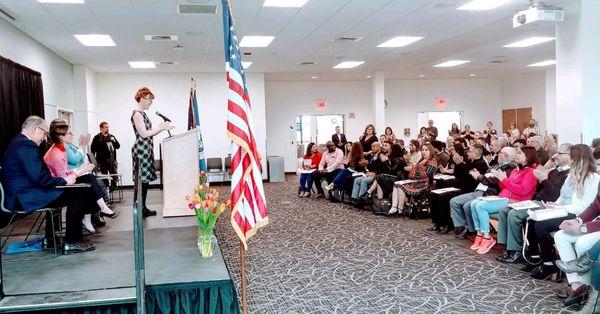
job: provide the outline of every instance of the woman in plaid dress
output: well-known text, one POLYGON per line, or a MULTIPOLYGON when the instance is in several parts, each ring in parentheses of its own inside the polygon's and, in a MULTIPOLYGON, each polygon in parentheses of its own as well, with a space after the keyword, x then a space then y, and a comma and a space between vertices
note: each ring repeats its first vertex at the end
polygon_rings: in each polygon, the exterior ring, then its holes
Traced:
POLYGON ((433 188, 433 176, 437 170, 437 163, 435 159, 433 148, 431 144, 425 144, 422 148, 422 159, 416 164, 412 164, 408 166, 409 170, 408 179, 414 182, 407 183, 394 187, 392 198, 392 206, 388 214, 393 214, 399 211, 402 212, 404 206, 404 202, 407 196, 414 196, 432 188, 433 188))
MULTIPOLYGON (((133 111, 131 118, 131 122, 136 136, 136 140, 132 148, 133 166, 133 175, 134 181, 137 177, 139 168, 142 185, 142 195, 143 215, 144 217, 156 215, 156 211, 148 209, 146 205, 146 200, 149 183, 157 178, 154 165, 153 142, 153 136, 163 131, 173 129, 174 126, 170 123, 166 122, 161 123, 157 129, 152 129, 152 123, 144 111, 148 110, 153 101, 154 96, 150 90, 146 87, 142 87, 136 92, 135 99, 137 103, 137 109, 133 111), (136 157, 139 157, 139 165, 136 165, 136 157)), ((137 198, 136 194, 133 198, 137 198)))

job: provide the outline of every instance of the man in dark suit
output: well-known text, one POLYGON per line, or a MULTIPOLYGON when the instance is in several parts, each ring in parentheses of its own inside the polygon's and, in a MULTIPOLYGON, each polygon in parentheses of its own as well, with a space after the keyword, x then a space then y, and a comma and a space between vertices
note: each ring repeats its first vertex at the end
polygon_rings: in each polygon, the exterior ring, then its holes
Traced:
POLYGON ((340 126, 336 126, 335 131, 337 132, 336 133, 332 135, 332 142, 334 143, 335 147, 340 149, 345 152, 345 147, 347 143, 347 141, 345 136, 346 135, 341 133, 341 129, 340 126))
MULTIPOLYGON (((77 174, 71 174, 64 179, 59 177, 53 177, 41 157, 38 146, 48 136, 48 125, 41 117, 31 116, 24 121, 22 128, 22 133, 18 135, 8 144, 3 161, 2 170, 6 199, 6 204, 10 210, 23 210, 29 213, 42 208, 61 208, 67 205, 66 219, 65 252, 83 252, 93 250, 95 245, 88 243, 82 243, 82 221, 84 213, 95 208, 95 200, 90 188, 82 188, 57 189, 57 186, 74 185, 77 174)), ((52 232, 52 222, 51 215, 46 215, 46 247, 54 247, 57 243, 52 232)), ((52 215, 60 215, 60 209, 52 215)), ((58 217, 54 217, 55 226, 58 221, 58 217)))
POLYGON ((91 151, 95 156, 100 172, 107 174, 110 173, 117 173, 116 150, 120 148, 120 144, 113 135, 109 133, 109 126, 107 122, 102 122, 100 125, 100 133, 93 138, 91 146, 91 151))
POLYGON ((434 121, 430 119, 428 122, 428 127, 426 128, 427 134, 429 137, 431 141, 437 140, 436 139, 438 135, 438 131, 437 127, 433 126, 434 122, 434 121))

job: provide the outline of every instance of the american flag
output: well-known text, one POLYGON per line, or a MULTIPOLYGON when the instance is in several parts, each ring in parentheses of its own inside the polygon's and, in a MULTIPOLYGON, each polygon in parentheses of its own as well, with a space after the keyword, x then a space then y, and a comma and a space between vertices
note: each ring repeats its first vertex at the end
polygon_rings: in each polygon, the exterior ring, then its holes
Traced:
POLYGON ((262 169, 255 139, 253 133, 254 126, 251 109, 250 100, 246 84, 246 79, 241 62, 241 55, 236 35, 235 28, 228 1, 222 0, 223 13, 224 39, 226 67, 228 87, 227 91, 228 109, 227 134, 232 141, 231 180, 231 196, 232 212, 230 220, 235 231, 247 250, 247 240, 255 234, 258 229, 268 224, 268 220, 266 204, 262 182, 262 169))
POLYGON ((198 150, 198 155, 199 171, 203 171, 206 172, 206 165, 203 147, 203 141, 200 126, 199 113, 197 100, 196 95, 196 89, 195 84, 190 90, 189 104, 188 115, 188 130, 198 128, 197 136, 198 150))

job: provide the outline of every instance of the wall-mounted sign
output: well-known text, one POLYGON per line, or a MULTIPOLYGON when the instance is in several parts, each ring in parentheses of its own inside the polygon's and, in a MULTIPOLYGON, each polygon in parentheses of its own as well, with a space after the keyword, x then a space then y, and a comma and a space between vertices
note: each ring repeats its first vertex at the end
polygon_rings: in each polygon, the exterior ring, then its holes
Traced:
POLYGON ((446 99, 445 97, 436 97, 436 106, 439 108, 444 108, 446 105, 447 104, 446 99))
POLYGON ((326 100, 318 100, 317 99, 316 104, 317 111, 319 111, 321 112, 326 110, 327 103, 326 100))

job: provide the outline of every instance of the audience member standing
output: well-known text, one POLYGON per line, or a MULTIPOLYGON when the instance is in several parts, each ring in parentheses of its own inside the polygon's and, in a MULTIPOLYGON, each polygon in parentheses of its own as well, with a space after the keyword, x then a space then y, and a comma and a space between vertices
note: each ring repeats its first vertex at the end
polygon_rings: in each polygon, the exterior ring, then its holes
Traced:
POLYGON ((107 122, 102 122, 100 125, 100 133, 93 138, 91 146, 91 151, 95 156, 100 172, 105 174, 110 173, 117 173, 116 150, 120 148, 120 145, 115 136, 109 133, 109 126, 107 122))
POLYGON ((437 127, 434 126, 434 121, 430 119, 428 122, 428 126, 426 129, 427 133, 429 137, 430 141, 435 141, 438 135, 438 131, 437 127))
POLYGON ((460 134, 460 130, 457 124, 456 123, 452 123, 451 130, 448 131, 448 135, 451 137, 458 137, 460 134))
POLYGON ((528 127, 523 130, 523 134, 527 137, 529 137, 533 135, 541 135, 540 130, 536 125, 536 123, 535 119, 530 119, 528 125, 528 127))
POLYGON ((363 134, 360 138, 359 140, 363 150, 364 154, 367 158, 370 157, 371 153, 371 149, 372 145, 374 142, 378 142, 378 139, 376 135, 375 128, 372 124, 368 124, 370 125, 367 125, 363 134))
POLYGON ((511 141, 513 141, 520 138, 520 132, 515 122, 511 122, 509 125, 509 129, 506 131, 509 133, 511 141))
MULTIPOLYGON (((156 211, 148 209, 146 205, 146 200, 149 183, 157 178, 154 165, 154 152, 153 137, 161 132, 173 129, 175 127, 169 122, 162 122, 157 129, 152 129, 152 123, 144 111, 148 110, 155 97, 151 91, 146 87, 142 87, 137 92, 134 98, 137 103, 137 108, 133 112, 131 118, 132 125, 136 138, 136 140, 132 148, 133 166, 133 175, 134 181, 140 174, 142 186, 142 197, 143 215, 144 217, 156 215, 156 211), (136 164, 136 157, 139 158, 139 164, 136 164)), ((137 198, 136 194, 133 198, 137 198)))
POLYGON ((335 147, 343 151, 347 150, 345 148, 347 142, 345 134, 341 133, 341 129, 340 125, 335 127, 335 132, 332 136, 331 140, 335 146, 335 147))

